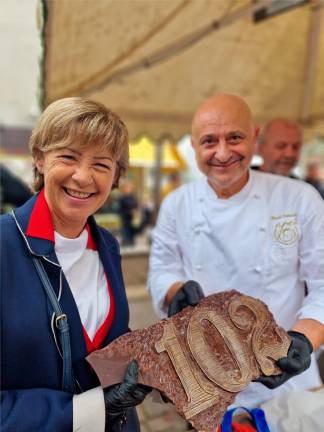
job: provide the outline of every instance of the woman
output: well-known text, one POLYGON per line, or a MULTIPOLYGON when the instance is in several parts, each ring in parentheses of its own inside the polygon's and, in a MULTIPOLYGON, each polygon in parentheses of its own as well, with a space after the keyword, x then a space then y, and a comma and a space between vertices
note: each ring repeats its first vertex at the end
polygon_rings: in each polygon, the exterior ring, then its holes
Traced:
POLYGON ((118 184, 119 177, 125 172, 128 164, 128 134, 125 126, 117 116, 102 105, 91 100, 79 98, 66 98, 54 102, 43 112, 30 138, 30 147, 34 164, 34 187, 37 194, 12 213, 1 217, 2 250, 1 257, 1 346, 2 430, 29 431, 108 431, 117 430, 132 432, 139 430, 138 420, 133 407, 141 402, 150 389, 137 383, 137 364, 132 362, 127 369, 124 382, 103 390, 85 358, 91 351, 101 348, 128 331, 129 312, 122 275, 118 243, 111 234, 97 225, 92 215, 105 203, 113 186, 118 184))

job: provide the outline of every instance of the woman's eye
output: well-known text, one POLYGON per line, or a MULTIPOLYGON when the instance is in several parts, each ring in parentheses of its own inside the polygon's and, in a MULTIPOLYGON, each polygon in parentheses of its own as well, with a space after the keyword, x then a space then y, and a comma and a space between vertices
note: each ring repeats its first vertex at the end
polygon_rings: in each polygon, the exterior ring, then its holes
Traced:
POLYGON ((61 158, 67 160, 75 160, 75 157, 72 155, 67 154, 63 154, 59 156, 61 158))
POLYGON ((96 163, 95 166, 100 169, 109 170, 110 170, 110 166, 107 165, 102 163, 96 163))

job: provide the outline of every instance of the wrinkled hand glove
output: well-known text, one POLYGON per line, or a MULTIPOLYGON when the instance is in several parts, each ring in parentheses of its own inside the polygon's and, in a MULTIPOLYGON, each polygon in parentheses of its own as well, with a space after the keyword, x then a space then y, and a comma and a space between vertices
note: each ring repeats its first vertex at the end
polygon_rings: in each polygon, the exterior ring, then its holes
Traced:
POLYGON ((192 280, 189 280, 181 286, 181 287, 176 293, 172 299, 169 306, 168 311, 168 318, 176 314, 186 307, 190 305, 190 306, 194 306, 198 304, 201 299, 205 297, 202 289, 200 285, 196 282, 192 280))
POLYGON ((136 360, 132 360, 129 364, 126 370, 125 377, 123 382, 104 389, 104 397, 106 416, 106 431, 112 430, 108 427, 120 417, 125 416, 125 411, 129 408, 134 407, 142 402, 150 391, 151 392, 152 388, 138 383, 138 366, 136 360))
POLYGON ((299 374, 306 370, 310 365, 311 361, 311 354, 313 350, 312 344, 304 334, 294 331, 287 331, 292 340, 288 352, 287 357, 280 358, 277 362, 277 364, 283 372, 281 375, 261 376, 254 381, 260 382, 270 389, 273 389, 279 386, 294 376, 299 374))

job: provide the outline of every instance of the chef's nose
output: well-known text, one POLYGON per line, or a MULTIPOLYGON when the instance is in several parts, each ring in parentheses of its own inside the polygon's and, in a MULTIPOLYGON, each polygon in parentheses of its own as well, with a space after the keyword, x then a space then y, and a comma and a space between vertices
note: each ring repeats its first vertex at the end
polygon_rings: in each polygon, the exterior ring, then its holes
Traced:
POLYGON ((231 156, 231 151, 229 147, 229 146, 225 140, 220 140, 217 147, 216 151, 215 156, 220 162, 224 162, 228 161, 231 156))

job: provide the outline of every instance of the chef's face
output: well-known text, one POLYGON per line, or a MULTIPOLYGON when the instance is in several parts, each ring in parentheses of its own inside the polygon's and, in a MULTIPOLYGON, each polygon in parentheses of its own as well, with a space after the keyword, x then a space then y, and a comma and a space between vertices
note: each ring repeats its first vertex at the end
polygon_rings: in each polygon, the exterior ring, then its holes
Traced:
POLYGON ((221 95, 210 99, 199 108, 193 120, 192 137, 192 145, 195 151, 197 163, 200 169, 206 176, 209 183, 219 197, 228 198, 241 190, 248 181, 248 171, 251 159, 255 151, 258 129, 254 127, 250 112, 246 104, 239 98, 229 95, 221 95))

